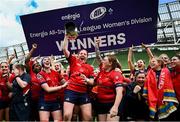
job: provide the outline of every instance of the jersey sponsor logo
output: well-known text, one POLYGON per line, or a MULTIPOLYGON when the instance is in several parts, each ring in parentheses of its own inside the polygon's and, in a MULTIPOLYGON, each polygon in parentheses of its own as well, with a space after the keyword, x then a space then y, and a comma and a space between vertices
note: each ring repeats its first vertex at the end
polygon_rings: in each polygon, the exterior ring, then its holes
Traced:
POLYGON ((44 108, 44 106, 42 106, 39 108, 43 110, 44 108))
POLYGON ((64 100, 69 101, 70 101, 70 98, 67 98, 64 100))
POLYGON ((115 76, 116 81, 118 78, 119 80, 119 76, 115 76))
POLYGON ((43 78, 42 75, 38 74, 37 75, 37 79, 42 79, 43 78))

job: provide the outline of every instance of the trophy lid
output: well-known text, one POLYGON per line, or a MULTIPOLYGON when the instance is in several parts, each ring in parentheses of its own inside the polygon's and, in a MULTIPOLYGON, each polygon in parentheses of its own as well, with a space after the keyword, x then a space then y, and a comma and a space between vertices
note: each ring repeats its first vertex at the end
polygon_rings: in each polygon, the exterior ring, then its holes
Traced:
POLYGON ((76 31, 75 28, 76 30, 76 26, 73 22, 69 22, 65 24, 65 30, 68 32, 72 32, 76 31))

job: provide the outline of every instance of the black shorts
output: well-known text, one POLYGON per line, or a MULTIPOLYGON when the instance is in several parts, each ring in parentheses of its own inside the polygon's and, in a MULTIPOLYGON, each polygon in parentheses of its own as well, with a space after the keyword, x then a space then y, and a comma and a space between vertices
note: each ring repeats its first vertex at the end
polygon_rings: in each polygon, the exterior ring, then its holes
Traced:
POLYGON ((30 119, 30 111, 31 113, 30 103, 26 103, 22 102, 17 103, 11 102, 10 108, 9 112, 10 111, 9 117, 10 115, 10 121, 29 121, 30 119))
POLYGON ((65 90, 65 94, 64 99, 65 102, 69 102, 74 104, 77 105, 81 105, 89 103, 91 103, 90 100, 89 95, 86 93, 80 93, 75 91, 69 90, 65 90))
MULTIPOLYGON (((96 102, 95 106, 95 110, 97 113, 98 114, 109 114, 112 107, 113 107, 114 103, 115 102, 105 103, 96 102)), ((118 112, 117 116, 120 116, 119 108, 118 107, 118 112)))
POLYGON ((97 102, 95 106, 95 111, 96 109, 97 114, 107 114, 111 111, 110 110, 114 104, 115 103, 101 103, 97 102))
POLYGON ((10 103, 10 102, 0 100, 0 109, 4 109, 9 107, 10 103))
POLYGON ((57 110, 61 110, 62 109, 60 105, 60 103, 57 99, 57 101, 40 101, 38 107, 39 111, 48 111, 52 112, 57 110))

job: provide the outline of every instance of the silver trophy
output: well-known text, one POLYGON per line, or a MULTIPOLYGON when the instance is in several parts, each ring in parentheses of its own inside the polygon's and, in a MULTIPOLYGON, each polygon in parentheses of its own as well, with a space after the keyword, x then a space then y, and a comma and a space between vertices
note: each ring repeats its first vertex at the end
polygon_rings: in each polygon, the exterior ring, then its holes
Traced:
POLYGON ((73 22, 69 22, 65 24, 65 32, 68 37, 74 39, 72 38, 77 38, 78 34, 77 28, 75 24, 73 22))

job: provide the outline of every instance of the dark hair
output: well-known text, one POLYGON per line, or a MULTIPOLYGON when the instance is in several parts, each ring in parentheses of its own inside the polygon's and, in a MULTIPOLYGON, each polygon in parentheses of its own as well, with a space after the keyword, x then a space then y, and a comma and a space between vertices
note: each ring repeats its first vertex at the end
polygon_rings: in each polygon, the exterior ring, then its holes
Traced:
POLYGON ((112 70, 114 70, 116 68, 120 68, 121 70, 121 64, 120 63, 114 55, 109 55, 107 56, 110 63, 111 61, 112 64, 112 70))
POLYGON ((139 70, 135 72, 135 80, 139 74, 145 74, 146 77, 147 73, 146 71, 141 71, 139 70))
POLYGON ((145 65, 145 60, 141 59, 139 59, 136 61, 142 60, 145 65))
POLYGON ((118 64, 117 65, 117 69, 118 67, 121 71, 122 70, 122 66, 118 59, 116 58, 118 64))
POLYGON ((13 68, 13 64, 10 64, 9 67, 10 73, 12 73, 13 68))
POLYGON ((17 67, 15 68, 20 69, 24 71, 26 67, 24 66, 26 65, 20 64, 14 64, 14 67, 17 67))
POLYGON ((41 66, 39 62, 37 62, 32 65, 32 69, 34 69, 35 65, 37 65, 37 64, 41 66))
MULTIPOLYGON (((178 54, 176 54, 175 57, 178 57, 176 58, 180 59, 180 53, 178 54)), ((173 57, 174 57, 174 56, 173 55, 173 57)))
POLYGON ((3 63, 7 63, 5 64, 9 65, 8 62, 4 61, 2 62, 0 62, 0 67, 3 63))
POLYGON ((82 49, 80 51, 79 49, 77 53, 78 55, 81 51, 85 50, 83 51, 86 51, 87 55, 88 58, 88 51, 84 49, 82 49))

